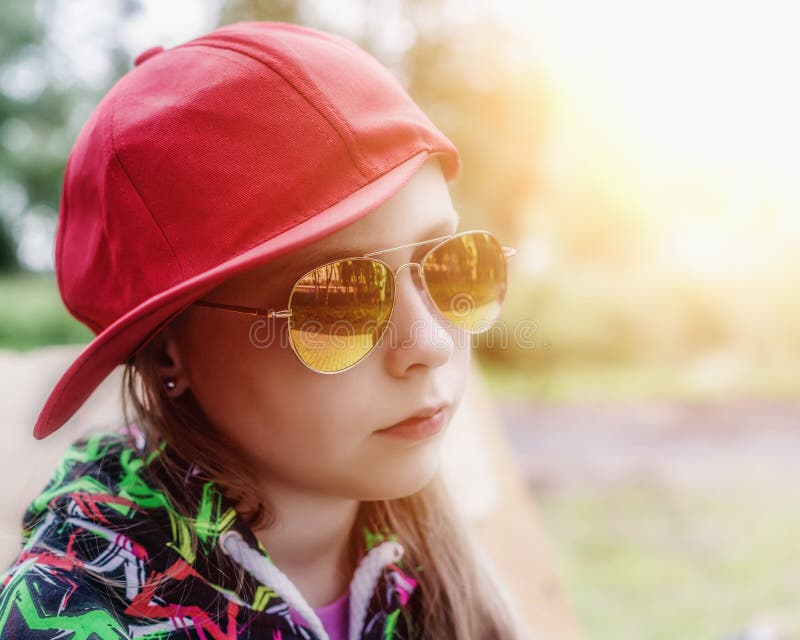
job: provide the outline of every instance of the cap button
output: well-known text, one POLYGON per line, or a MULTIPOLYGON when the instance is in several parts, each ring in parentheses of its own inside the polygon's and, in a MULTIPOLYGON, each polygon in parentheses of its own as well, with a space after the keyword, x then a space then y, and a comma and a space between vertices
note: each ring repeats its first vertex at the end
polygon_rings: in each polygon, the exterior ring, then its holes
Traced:
POLYGON ((147 49, 139 54, 134 61, 134 66, 138 66, 153 56, 165 50, 163 46, 158 45, 147 49))

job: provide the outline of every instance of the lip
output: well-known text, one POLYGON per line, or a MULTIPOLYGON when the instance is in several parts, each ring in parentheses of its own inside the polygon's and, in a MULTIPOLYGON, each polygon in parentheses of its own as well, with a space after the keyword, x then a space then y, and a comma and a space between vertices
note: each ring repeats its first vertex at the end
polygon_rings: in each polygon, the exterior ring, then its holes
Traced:
POLYGON ((445 405, 420 411, 414 416, 383 429, 377 430, 376 433, 411 440, 417 440, 432 436, 441 431, 444 427, 446 414, 445 405))

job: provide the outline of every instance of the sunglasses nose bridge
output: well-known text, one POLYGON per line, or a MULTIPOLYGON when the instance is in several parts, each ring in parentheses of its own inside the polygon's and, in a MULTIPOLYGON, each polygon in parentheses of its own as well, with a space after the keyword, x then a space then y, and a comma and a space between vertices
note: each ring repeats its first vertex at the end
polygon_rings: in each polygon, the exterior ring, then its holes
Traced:
POLYGON ((408 268, 413 282, 418 293, 422 296, 423 302, 433 316, 440 316, 441 314, 429 292, 425 280, 423 265, 419 262, 410 262, 399 266, 398 268, 394 270, 395 282, 398 282, 400 272, 405 268, 408 268), (416 268, 418 277, 415 280, 410 268, 416 268))
POLYGON ((409 268, 416 267, 420 275, 421 273, 421 265, 416 262, 410 262, 399 266, 394 272, 396 278, 398 277, 401 270, 405 268, 409 268))
POLYGON ((409 268, 409 273, 412 279, 418 286, 423 284, 424 276, 422 265, 418 262, 410 262, 401 265, 393 271, 396 283, 402 270, 406 268, 409 268), (412 268, 416 268, 417 272, 417 279, 415 280, 413 275, 412 268))

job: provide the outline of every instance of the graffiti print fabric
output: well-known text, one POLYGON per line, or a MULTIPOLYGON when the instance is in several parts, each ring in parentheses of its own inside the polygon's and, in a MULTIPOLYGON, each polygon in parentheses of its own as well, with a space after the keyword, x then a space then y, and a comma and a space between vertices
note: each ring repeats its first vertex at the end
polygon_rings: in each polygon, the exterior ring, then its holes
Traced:
MULTIPOLYGON (((271 559, 249 528, 239 521, 233 503, 211 482, 203 480, 187 465, 181 488, 197 507, 191 517, 181 515, 167 496, 174 494, 152 480, 153 463, 164 450, 145 456, 142 446, 121 434, 99 434, 76 442, 65 454, 47 487, 30 505, 23 519, 23 548, 11 567, 0 578, 0 639, 117 640, 124 637, 150 640, 196 639, 211 640, 254 638, 273 640, 319 640, 320 636, 293 619, 289 604, 267 584, 261 584, 224 552, 219 543, 222 536, 234 531, 271 563, 271 559)), ((402 560, 383 567, 371 596, 365 601, 364 622, 355 637, 365 640, 409 640, 423 637, 416 623, 421 594, 414 579, 404 572, 402 560)), ((366 551, 388 539, 397 539, 393 533, 364 530, 366 551)))

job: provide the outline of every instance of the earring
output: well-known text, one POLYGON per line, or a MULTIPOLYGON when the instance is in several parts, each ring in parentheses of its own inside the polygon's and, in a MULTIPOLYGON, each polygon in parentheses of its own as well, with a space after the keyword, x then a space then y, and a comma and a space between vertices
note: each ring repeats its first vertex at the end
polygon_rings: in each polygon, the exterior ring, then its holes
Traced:
POLYGON ((167 389, 171 390, 175 388, 176 386, 176 380, 173 378, 168 378, 164 380, 164 384, 167 389))

